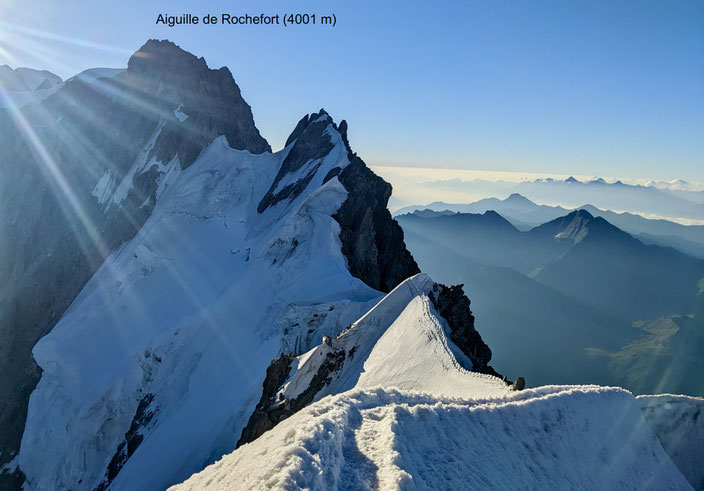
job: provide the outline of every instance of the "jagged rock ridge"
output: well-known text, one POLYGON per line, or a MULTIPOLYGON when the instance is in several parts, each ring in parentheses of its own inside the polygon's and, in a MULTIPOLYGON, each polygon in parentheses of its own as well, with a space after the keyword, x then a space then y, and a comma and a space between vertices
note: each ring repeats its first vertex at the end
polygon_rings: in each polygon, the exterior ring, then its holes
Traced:
POLYGON ((392 191, 391 185, 373 173, 351 149, 347 136, 347 123, 343 119, 338 127, 326 111, 322 109, 317 113, 306 115, 300 120, 286 142, 286 148, 292 145, 270 188, 257 207, 260 213, 284 199, 292 200, 304 190, 318 171, 320 161, 333 149, 326 129, 329 125, 342 136, 347 161, 343 167, 335 167, 326 174, 323 183, 336 176, 348 193, 348 197, 333 216, 341 226, 340 239, 350 272, 371 287, 382 292, 389 292, 402 281, 420 271, 410 252, 405 247, 402 229, 388 211, 387 204, 392 191), (285 177, 304 171, 298 178, 282 187, 280 184, 285 177))
MULTIPOLYGON (((403 231, 388 210, 387 205, 392 192, 391 185, 372 172, 361 159, 351 149, 347 136, 347 122, 342 120, 338 129, 342 136, 351 163, 336 175, 350 195, 334 216, 341 227, 340 239, 342 243, 342 250, 348 261, 348 266, 352 274, 379 291, 389 292, 403 280, 421 271, 406 247, 403 238, 403 231)), ((325 178, 332 177, 332 173, 325 178)))
POLYGON ((470 301, 464 293, 462 285, 449 286, 438 284, 436 289, 430 293, 430 298, 440 315, 447 320, 451 330, 451 339, 472 362, 472 367, 468 367, 475 371, 501 377, 492 367, 488 365, 492 355, 491 350, 484 342, 474 326, 475 319, 470 309, 470 301))
POLYGON ((258 209, 260 213, 284 199, 292 199, 299 195, 308 185, 317 171, 322 160, 333 148, 330 138, 324 131, 331 122, 331 118, 322 108, 319 114, 308 115, 301 119, 287 141, 286 147, 293 143, 269 189, 258 205, 258 209), (284 177, 297 171, 310 162, 314 162, 304 175, 294 182, 288 184, 277 190, 278 185, 284 177))

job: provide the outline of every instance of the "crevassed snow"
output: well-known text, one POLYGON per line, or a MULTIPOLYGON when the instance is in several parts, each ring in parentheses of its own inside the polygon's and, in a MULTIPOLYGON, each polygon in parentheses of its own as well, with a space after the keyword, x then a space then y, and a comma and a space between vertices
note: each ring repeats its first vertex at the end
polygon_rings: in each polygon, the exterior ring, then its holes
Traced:
MULTIPOLYGON (((327 157, 303 194, 259 215, 255 209, 279 170, 284 153, 255 155, 230 149, 224 137, 216 139, 187 170, 171 173, 152 213, 137 235, 105 261, 49 335, 38 342, 32 353, 44 373, 31 399, 19 460, 29 488, 85 488, 97 486, 129 427, 139 402, 147 394, 154 394, 155 416, 144 433, 144 440, 123 467, 110 489, 160 489, 183 480, 232 449, 259 397, 266 367, 282 348, 297 344, 305 350, 320 342, 318 331, 308 332, 311 312, 326 312, 325 320, 316 328, 335 336, 379 301, 381 295, 350 275, 339 247, 339 227, 331 216, 348 195, 336 177, 323 184, 323 177, 340 162, 337 150, 327 157)), ((134 163, 135 172, 143 167, 143 161, 134 163)))
POLYGON ((171 490, 238 489, 544 489, 690 489, 689 485, 672 463, 645 422, 632 395, 620 389, 592 387, 552 387, 509 393, 494 399, 451 398, 421 392, 377 388, 357 389, 326 398, 305 408, 253 442, 245 445, 171 490))

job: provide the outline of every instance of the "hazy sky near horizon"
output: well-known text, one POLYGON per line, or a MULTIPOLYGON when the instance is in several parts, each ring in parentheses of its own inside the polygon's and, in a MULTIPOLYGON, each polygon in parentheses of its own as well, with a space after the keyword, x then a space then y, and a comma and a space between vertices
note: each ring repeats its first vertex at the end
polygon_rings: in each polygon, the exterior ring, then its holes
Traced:
POLYGON ((704 2, 698 0, 546 1, 319 1, 225 0, 183 1, 0 0, 0 64, 50 69, 64 78, 92 66, 125 67, 130 55, 149 38, 167 38, 199 56, 203 56, 211 67, 229 66, 251 107, 261 132, 278 150, 301 116, 325 107, 336 120, 348 119, 352 147, 368 164, 435 168, 480 169, 545 174, 572 174, 647 179, 684 179, 704 183, 704 2), (337 26, 179 26, 172 28, 154 25, 159 12, 170 15, 311 13, 337 16, 337 26))

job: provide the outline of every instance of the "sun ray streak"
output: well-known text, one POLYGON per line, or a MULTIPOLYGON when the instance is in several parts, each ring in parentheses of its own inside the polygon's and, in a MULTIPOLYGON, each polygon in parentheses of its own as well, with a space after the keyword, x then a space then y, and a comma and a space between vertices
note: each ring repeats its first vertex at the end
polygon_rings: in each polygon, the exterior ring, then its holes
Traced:
POLYGON ((131 54, 131 51, 127 49, 78 38, 64 36, 24 26, 12 25, 4 22, 0 22, 0 28, 27 36, 53 41, 63 42, 74 46, 99 50, 119 54, 131 54))
POLYGON ((62 172, 20 109, 14 104, 6 91, 0 91, 0 97, 6 105, 11 117, 20 130, 25 135, 33 150, 39 158, 43 165, 43 169, 51 177, 61 193, 68 203, 82 224, 103 258, 107 257, 108 250, 98 232, 83 209, 79 201, 62 172))

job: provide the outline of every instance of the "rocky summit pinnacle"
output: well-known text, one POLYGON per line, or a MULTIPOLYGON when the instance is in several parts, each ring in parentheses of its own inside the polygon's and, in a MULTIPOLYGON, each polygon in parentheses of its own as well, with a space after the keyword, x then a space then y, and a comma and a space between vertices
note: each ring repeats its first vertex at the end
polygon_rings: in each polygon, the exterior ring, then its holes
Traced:
POLYGON ((417 264, 405 246, 401 227, 392 217, 387 207, 392 190, 391 185, 372 172, 357 154, 352 151, 347 136, 347 122, 343 119, 338 126, 322 107, 318 112, 302 117, 285 143, 289 151, 269 189, 258 205, 258 212, 262 213, 281 201, 293 199, 305 189, 318 171, 321 161, 333 148, 330 134, 338 134, 342 141, 349 164, 343 167, 335 167, 326 174, 324 182, 336 177, 348 193, 347 199, 333 216, 341 227, 340 240, 350 273, 376 290, 389 292, 405 279, 420 272, 417 264), (298 179, 284 186, 279 186, 284 178, 300 172, 298 179))
POLYGON ((189 165, 197 156, 203 146, 219 135, 225 135, 231 147, 257 153, 271 151, 271 147, 256 128, 250 106, 245 102, 229 69, 225 67, 215 70, 208 68, 204 58, 198 58, 169 41, 150 40, 129 59, 125 82, 153 100, 157 107, 165 105, 169 111, 178 111, 188 117, 183 121, 169 121, 162 136, 163 140, 157 143, 157 152, 176 149, 184 167, 189 165))

